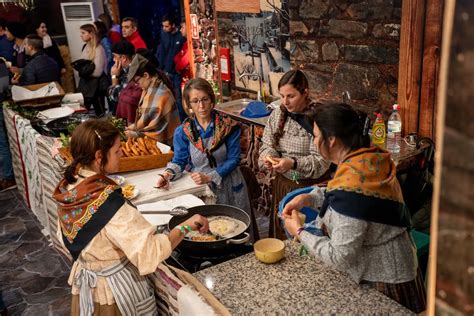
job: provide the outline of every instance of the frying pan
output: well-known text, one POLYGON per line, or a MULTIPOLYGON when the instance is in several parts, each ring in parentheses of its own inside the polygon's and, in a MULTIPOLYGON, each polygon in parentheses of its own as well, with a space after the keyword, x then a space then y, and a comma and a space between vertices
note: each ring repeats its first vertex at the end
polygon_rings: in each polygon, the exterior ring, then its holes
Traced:
POLYGON ((178 245, 179 250, 187 254, 198 257, 204 257, 214 255, 221 252, 226 253, 231 252, 234 245, 246 243, 250 240, 250 235, 247 231, 251 223, 249 215, 244 211, 236 207, 222 204, 215 204, 213 205, 204 205, 188 208, 189 213, 185 216, 175 216, 171 218, 168 224, 168 228, 170 231, 176 226, 196 214, 199 214, 205 217, 214 216, 225 216, 242 221, 246 226, 243 232, 236 231, 236 233, 226 238, 220 238, 214 241, 196 241, 185 239, 178 245))

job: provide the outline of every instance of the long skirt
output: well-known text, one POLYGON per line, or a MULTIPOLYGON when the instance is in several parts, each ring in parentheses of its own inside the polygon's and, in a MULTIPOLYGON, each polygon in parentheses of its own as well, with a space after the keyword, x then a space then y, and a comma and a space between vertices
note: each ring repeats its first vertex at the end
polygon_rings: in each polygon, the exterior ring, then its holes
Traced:
POLYGON ((423 312, 426 308, 426 293, 422 277, 419 268, 418 270, 417 277, 413 280, 408 282, 396 284, 385 283, 381 282, 371 282, 365 281, 361 282, 361 285, 376 289, 405 307, 415 313, 419 313, 423 312))

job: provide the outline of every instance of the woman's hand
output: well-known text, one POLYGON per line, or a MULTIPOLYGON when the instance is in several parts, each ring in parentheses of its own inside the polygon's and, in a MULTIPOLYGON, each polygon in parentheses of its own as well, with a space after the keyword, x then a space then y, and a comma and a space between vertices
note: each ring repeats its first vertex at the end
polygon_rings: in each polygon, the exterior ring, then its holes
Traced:
POLYGON ((292 210, 291 214, 289 217, 285 218, 284 222, 285 228, 291 236, 295 236, 297 232, 297 230, 301 228, 302 226, 300 216, 300 212, 296 210, 292 210))
POLYGON ((274 164, 273 163, 273 168, 276 172, 280 173, 284 173, 293 168, 294 164, 294 163, 293 159, 289 158, 272 158, 278 163, 274 164))
POLYGON ((276 158, 269 156, 265 156, 262 161, 266 169, 271 170, 273 167, 273 165, 279 163, 274 159, 276 158))
POLYGON ((130 129, 126 129, 124 132, 124 133, 127 139, 128 138, 136 138, 136 134, 135 131, 134 131, 130 129))
POLYGON ((202 233, 207 233, 209 229, 208 219, 198 214, 195 214, 190 218, 182 223, 182 225, 188 225, 190 226, 192 230, 198 231, 202 233))
POLYGON ((156 189, 157 188, 168 190, 169 188, 169 187, 171 176, 168 172, 164 172, 164 173, 159 175, 158 178, 156 185, 156 189))
POLYGON ((206 184, 210 182, 211 182, 211 178, 205 174, 200 172, 192 172, 191 175, 191 177, 196 184, 199 185, 206 184))
POLYGON ((292 216, 293 210, 300 210, 304 207, 307 206, 311 206, 311 196, 308 194, 301 194, 295 197, 286 204, 282 212, 282 218, 285 219, 289 218, 292 216))

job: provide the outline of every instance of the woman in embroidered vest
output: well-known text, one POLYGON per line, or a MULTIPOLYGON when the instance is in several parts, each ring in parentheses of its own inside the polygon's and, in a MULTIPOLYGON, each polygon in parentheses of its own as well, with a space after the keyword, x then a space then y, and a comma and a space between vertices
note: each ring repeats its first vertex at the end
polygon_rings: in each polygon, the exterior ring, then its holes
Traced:
POLYGON ((297 236, 310 253, 338 270, 345 271, 356 282, 380 291, 418 314, 425 309, 425 293, 421 276, 417 272, 416 250, 409 234, 410 218, 404 203, 400 186, 396 176, 396 167, 387 152, 377 147, 369 147, 370 141, 367 132, 369 123, 366 119, 366 114, 356 111, 346 104, 329 104, 317 108, 310 117, 314 120, 314 142, 323 157, 338 166, 334 179, 329 181, 325 195, 321 189, 316 187, 310 194, 299 195, 287 204, 283 211, 286 230, 293 236, 297 236), (302 226, 299 220, 299 209, 305 206, 321 208, 312 233, 305 230, 307 226, 302 226))
POLYGON ((128 80, 136 82, 143 90, 142 95, 137 110, 136 118, 134 123, 128 126, 125 132, 128 137, 142 137, 146 135, 168 145, 172 145, 173 139, 173 133, 180 124, 179 116, 173 91, 172 85, 166 75, 157 69, 153 64, 140 54, 136 54, 133 59, 129 67, 128 80))
POLYGON ((69 251, 74 261, 69 280, 72 290, 71 315, 155 315, 157 311, 153 289, 148 284, 146 275, 154 272, 159 264, 170 256, 172 250, 183 238, 186 230, 208 231, 207 219, 199 215, 193 217, 168 234, 156 234, 156 227, 147 222, 136 208, 122 196, 120 187, 105 175, 117 172, 121 155, 119 131, 108 122, 99 120, 89 120, 78 126, 72 135, 70 148, 74 160, 65 172, 64 178, 56 188, 53 197, 57 202, 59 222, 58 237, 69 251))
POLYGON ((246 185, 239 167, 241 150, 240 145, 241 129, 228 118, 224 118, 213 109, 215 105, 215 97, 212 87, 206 80, 198 78, 188 81, 183 92, 183 99, 191 115, 176 130, 174 134, 174 156, 163 174, 158 177, 157 187, 166 187, 168 183, 180 177, 185 169, 189 166, 192 178, 197 185, 208 184, 217 196, 217 203, 231 205, 241 208, 250 214, 250 204, 246 185))
POLYGON ((322 158, 313 143, 312 126, 304 114, 316 106, 309 98, 309 88, 307 78, 301 70, 291 70, 283 75, 278 84, 279 92, 281 96, 281 106, 272 112, 265 127, 262 139, 262 145, 259 150, 259 166, 275 172, 276 176, 272 184, 272 200, 270 220, 270 236, 276 236, 283 239, 285 238, 276 215, 278 204, 283 197, 292 190, 318 183, 326 179, 329 163, 322 158))

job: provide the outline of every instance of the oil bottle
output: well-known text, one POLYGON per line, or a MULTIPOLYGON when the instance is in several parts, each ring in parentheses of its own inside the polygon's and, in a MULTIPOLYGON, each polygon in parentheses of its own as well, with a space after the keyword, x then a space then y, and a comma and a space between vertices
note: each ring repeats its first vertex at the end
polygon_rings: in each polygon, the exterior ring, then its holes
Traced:
POLYGON ((385 124, 381 113, 375 113, 376 115, 376 119, 372 127, 372 143, 377 146, 384 148, 386 136, 386 133, 385 124))

